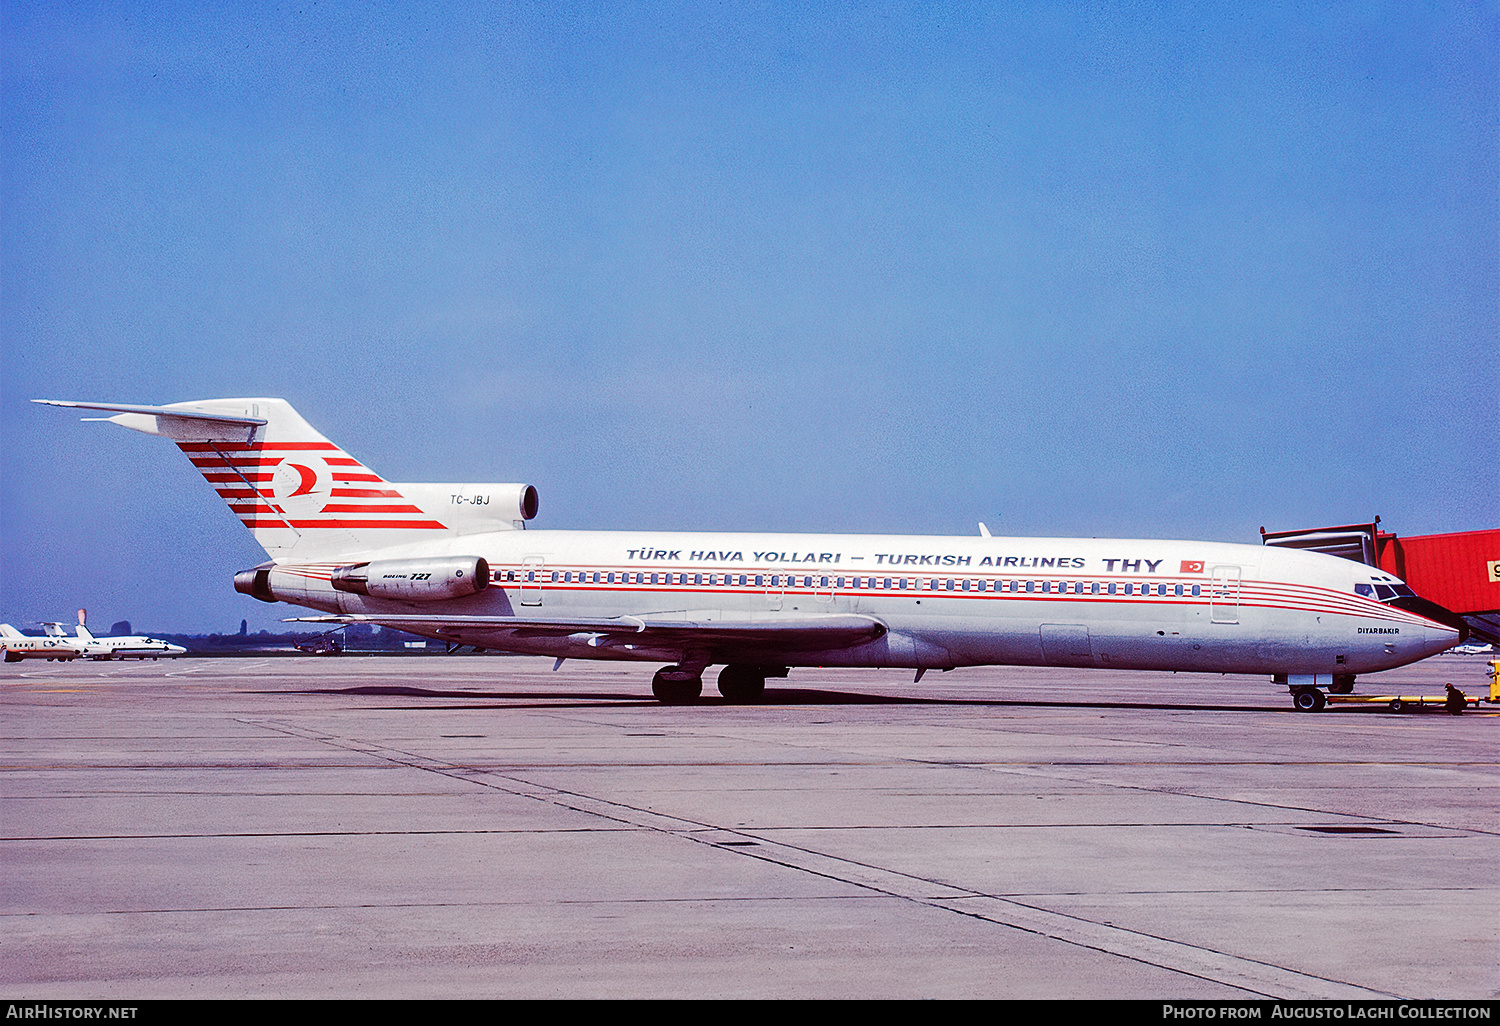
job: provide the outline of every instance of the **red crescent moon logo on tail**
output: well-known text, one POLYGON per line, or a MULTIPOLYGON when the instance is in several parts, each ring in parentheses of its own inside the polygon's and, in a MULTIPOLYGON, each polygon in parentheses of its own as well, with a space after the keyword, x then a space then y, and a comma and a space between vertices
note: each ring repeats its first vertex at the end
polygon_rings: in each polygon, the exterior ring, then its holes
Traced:
POLYGON ((287 496, 292 497, 310 493, 317 481, 316 472, 305 466, 294 464, 286 464, 299 473, 300 481, 298 487, 287 496))

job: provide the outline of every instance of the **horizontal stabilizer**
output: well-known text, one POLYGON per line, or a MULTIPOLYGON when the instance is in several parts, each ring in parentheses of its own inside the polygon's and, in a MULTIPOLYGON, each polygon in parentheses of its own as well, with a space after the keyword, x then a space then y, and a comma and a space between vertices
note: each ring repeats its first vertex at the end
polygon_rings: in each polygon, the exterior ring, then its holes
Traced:
POLYGON ((179 420, 254 427, 267 425, 266 419, 245 415, 232 415, 197 411, 179 406, 154 406, 119 404, 106 404, 44 399, 33 399, 35 403, 62 407, 158 417, 167 417, 179 420))

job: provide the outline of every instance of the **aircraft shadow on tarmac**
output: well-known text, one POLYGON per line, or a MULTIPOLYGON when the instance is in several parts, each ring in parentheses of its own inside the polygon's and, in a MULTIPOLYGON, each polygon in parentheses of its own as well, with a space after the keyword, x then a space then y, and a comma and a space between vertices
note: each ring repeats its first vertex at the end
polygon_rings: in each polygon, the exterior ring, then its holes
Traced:
MULTIPOLYGON (((1172 710, 1193 711, 1295 712, 1290 707, 1284 710, 1257 705, 1191 703, 1020 699, 975 699, 880 695, 812 688, 769 688, 757 706, 905 705, 924 706, 1172 710)), ((346 688, 322 688, 300 689, 293 693, 310 694, 441 699, 484 700, 512 708, 521 707, 567 708, 590 707, 605 708, 626 705, 652 706, 661 705, 652 696, 634 692, 560 692, 446 690, 394 685, 371 685, 346 688)), ((697 705, 733 705, 719 696, 705 692, 697 705)), ((457 708, 496 708, 488 703, 457 708)))

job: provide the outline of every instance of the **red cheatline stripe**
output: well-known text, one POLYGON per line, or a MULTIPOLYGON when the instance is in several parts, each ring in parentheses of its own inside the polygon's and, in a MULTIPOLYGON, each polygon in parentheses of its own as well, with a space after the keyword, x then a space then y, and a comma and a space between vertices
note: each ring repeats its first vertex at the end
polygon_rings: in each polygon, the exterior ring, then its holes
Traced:
POLYGON ((370 520, 294 520, 290 522, 293 527, 301 529, 330 528, 367 528, 418 529, 433 529, 446 530, 446 526, 434 521, 370 520))
POLYGON ((204 472, 203 477, 210 482, 222 482, 226 483, 247 481, 254 482, 268 482, 274 479, 274 475, 265 473, 246 474, 242 475, 231 473, 212 473, 204 472))
POLYGON ((381 505, 331 504, 325 506, 320 512, 326 513, 424 513, 423 509, 410 505, 381 505))
POLYGON ((183 442, 178 443, 180 449, 185 452, 209 452, 222 451, 226 452, 325 451, 338 451, 338 447, 330 442, 235 443, 226 441, 213 443, 183 442))
POLYGON ((275 495, 269 490, 258 490, 243 488, 221 488, 216 489, 217 493, 226 500, 259 498, 272 499, 275 495))
POLYGON ((332 457, 325 457, 324 462, 330 466, 345 466, 360 467, 364 466, 358 460, 350 458, 332 457))
POLYGON ((252 504, 248 505, 239 503, 229 503, 231 510, 238 514, 269 513, 278 513, 279 511, 274 507, 263 504, 252 504))
POLYGON ((282 566, 275 568, 279 572, 314 580, 328 580, 331 576, 331 570, 326 567, 302 566, 291 565, 293 566, 282 566))
POLYGON ((356 474, 345 472, 335 472, 333 476, 335 481, 354 482, 364 482, 383 483, 383 479, 378 474, 356 474))
POLYGON ((405 498, 396 490, 333 488, 330 493, 330 497, 339 498, 405 498))

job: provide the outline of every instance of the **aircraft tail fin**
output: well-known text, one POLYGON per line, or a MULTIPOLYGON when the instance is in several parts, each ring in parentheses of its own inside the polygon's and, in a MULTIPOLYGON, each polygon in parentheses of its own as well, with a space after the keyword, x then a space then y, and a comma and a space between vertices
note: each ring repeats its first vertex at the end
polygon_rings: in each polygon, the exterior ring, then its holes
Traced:
POLYGON ((113 416, 93 418, 173 440, 270 556, 305 560, 350 554, 431 537, 451 529, 401 493, 399 489, 316 431, 282 398, 244 398, 182 402, 161 407, 51 400, 33 400, 49 405, 107 412, 113 416))
POLYGON ((81 620, 76 627, 76 636, 80 639, 86 641, 91 641, 95 640, 93 635, 81 620))
POLYGON ((9 638, 21 638, 25 636, 10 624, 0 623, 0 637, 9 638))

